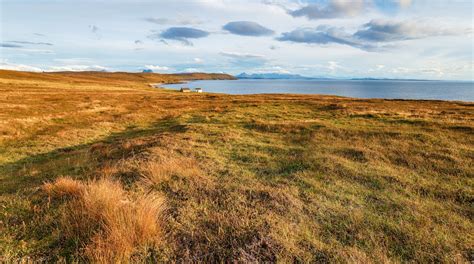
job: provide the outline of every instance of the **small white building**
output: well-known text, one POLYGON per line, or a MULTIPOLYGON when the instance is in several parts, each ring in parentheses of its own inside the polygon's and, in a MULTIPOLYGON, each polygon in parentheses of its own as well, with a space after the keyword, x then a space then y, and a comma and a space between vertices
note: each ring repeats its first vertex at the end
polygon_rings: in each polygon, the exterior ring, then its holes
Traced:
POLYGON ((204 92, 203 91, 202 88, 195 88, 195 92, 200 93, 204 92))

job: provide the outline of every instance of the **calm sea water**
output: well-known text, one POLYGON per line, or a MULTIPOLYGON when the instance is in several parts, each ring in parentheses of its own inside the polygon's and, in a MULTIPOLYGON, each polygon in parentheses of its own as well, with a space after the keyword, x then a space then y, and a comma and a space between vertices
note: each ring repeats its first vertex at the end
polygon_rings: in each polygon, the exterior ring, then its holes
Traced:
POLYGON ((182 87, 188 87, 192 88, 201 87, 206 92, 234 94, 251 94, 274 93, 309 94, 335 95, 360 98, 410 99, 432 99, 447 100, 474 101, 474 82, 448 81, 412 81, 390 80, 255 80, 244 79, 240 80, 219 80, 195 81, 184 84, 178 84, 166 85, 167 88, 178 89, 182 87))

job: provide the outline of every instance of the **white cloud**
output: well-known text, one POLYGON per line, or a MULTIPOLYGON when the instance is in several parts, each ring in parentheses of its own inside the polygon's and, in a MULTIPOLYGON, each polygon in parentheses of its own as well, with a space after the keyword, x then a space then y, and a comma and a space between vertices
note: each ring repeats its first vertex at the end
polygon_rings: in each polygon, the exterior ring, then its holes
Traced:
POLYGON ((53 60, 55 61, 66 65, 80 65, 91 64, 93 61, 93 59, 89 58, 57 58, 53 60))
POLYGON ((251 72, 258 73, 275 73, 286 74, 290 74, 291 72, 291 71, 280 66, 271 66, 269 67, 259 68, 251 72))
POLYGON ((47 71, 53 71, 51 72, 60 71, 104 71, 108 70, 108 68, 98 65, 66 65, 62 66, 50 66, 47 71))
POLYGON ((379 20, 373 20, 363 25, 361 29, 354 33, 354 37, 369 41, 382 42, 386 42, 404 40, 418 39, 436 36, 451 36, 467 34, 469 33, 469 29, 454 27, 448 27, 440 25, 433 21, 419 21, 415 20, 397 21, 382 20, 378 19, 379 20))
POLYGON ((327 5, 323 6, 319 4, 310 4, 293 11, 289 11, 289 15, 296 17, 301 17, 303 16, 313 20, 320 19, 328 19, 344 17, 350 16, 354 16, 360 13, 363 8, 366 1, 362 0, 355 0, 351 1, 343 0, 331 0, 327 5))
POLYGON ((23 71, 40 72, 45 72, 68 71, 105 71, 109 69, 103 66, 95 65, 70 65, 56 66, 52 66, 41 68, 33 66, 22 64, 11 63, 5 59, 0 62, 0 69, 11 70, 23 71))
POLYGON ((384 70, 386 66, 381 64, 377 64, 379 65, 375 65, 375 67, 370 68, 366 71, 369 73, 381 73, 382 71, 383 70, 384 70))
POLYGON ((220 55, 224 56, 229 58, 229 62, 234 65, 243 68, 251 68, 260 67, 264 65, 269 61, 264 55, 248 53, 232 52, 220 52, 220 55))
POLYGON ((0 69, 7 70, 23 71, 40 72, 43 70, 37 67, 22 64, 18 64, 10 63, 5 59, 0 61, 0 69))
POLYGON ((339 68, 340 68, 340 66, 338 62, 334 61, 329 61, 328 64, 327 68, 332 71, 334 71, 339 68))
POLYGON ((145 68, 155 71, 166 71, 170 70, 170 68, 166 66, 152 65, 145 65, 145 68))
POLYGON ((187 68, 183 70, 183 72, 190 73, 195 72, 199 72, 200 70, 196 68, 187 68))
POLYGON ((243 59, 255 59, 259 58, 261 59, 265 58, 265 56, 257 54, 246 53, 234 52, 220 52, 220 54, 227 57, 243 59))
POLYGON ((468 28, 462 28, 444 25, 432 20, 402 20, 404 21, 375 19, 359 26, 358 30, 352 33, 350 30, 343 27, 336 27, 324 24, 320 25, 315 28, 298 28, 289 32, 284 32, 276 39, 280 41, 322 45, 335 44, 346 45, 366 51, 377 52, 385 51, 391 49, 396 48, 396 42, 423 39, 433 37, 468 36, 472 30, 468 28))

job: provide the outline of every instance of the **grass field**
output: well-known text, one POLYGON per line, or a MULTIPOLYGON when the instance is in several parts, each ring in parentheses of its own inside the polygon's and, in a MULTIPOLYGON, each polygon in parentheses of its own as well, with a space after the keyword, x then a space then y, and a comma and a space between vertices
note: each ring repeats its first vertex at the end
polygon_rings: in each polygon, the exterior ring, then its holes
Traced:
POLYGON ((276 262, 385 263, 418 262, 466 263, 474 260, 474 104, 458 102, 394 100, 367 100, 327 96, 187 94, 148 87, 148 83, 174 82, 187 79, 227 78, 223 75, 174 75, 107 73, 30 73, 0 71, 0 257, 0 262, 24 260, 51 261, 133 262, 152 261, 213 262, 276 262))

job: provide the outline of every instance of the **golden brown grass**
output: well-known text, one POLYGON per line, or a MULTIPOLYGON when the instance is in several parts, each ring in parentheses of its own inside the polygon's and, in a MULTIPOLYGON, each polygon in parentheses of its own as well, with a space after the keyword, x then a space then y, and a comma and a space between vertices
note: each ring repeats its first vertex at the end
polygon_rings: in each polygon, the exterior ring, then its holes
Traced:
POLYGON ((189 181, 193 182, 197 181, 203 184, 207 180, 199 166, 198 160, 188 157, 184 157, 178 153, 174 153, 169 150, 164 151, 155 149, 152 153, 153 157, 158 157, 153 160, 148 160, 143 163, 138 163, 136 166, 136 170, 141 172, 142 180, 146 185, 161 185, 174 180, 179 179, 183 181, 189 181))
POLYGON ((198 262, 283 262, 376 263, 425 262, 460 263, 472 261, 474 242, 473 208, 474 104, 465 102, 354 99, 328 96, 266 95, 237 96, 213 94, 186 94, 149 88, 148 83, 172 80, 159 75, 88 73, 31 74, 1 71, 0 79, 0 139, 0 207, 0 251, 5 261, 29 258, 46 261, 66 261, 125 262, 129 261, 198 262))
POLYGON ((59 178, 53 183, 48 183, 44 185, 46 191, 56 197, 60 196, 70 196, 74 199, 70 201, 63 207, 62 217, 59 223, 63 239, 77 241, 77 247, 89 261, 100 263, 129 263, 134 257, 139 258, 147 257, 156 246, 164 242, 164 233, 161 221, 164 220, 164 198, 157 195, 136 195, 130 198, 119 182, 108 179, 101 179, 84 184, 69 178, 59 178))
POLYGON ((52 183, 45 183, 42 188, 49 196, 53 198, 72 197, 80 197, 84 189, 84 185, 80 182, 69 177, 59 177, 52 183))

